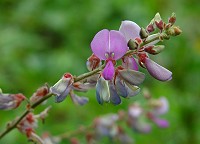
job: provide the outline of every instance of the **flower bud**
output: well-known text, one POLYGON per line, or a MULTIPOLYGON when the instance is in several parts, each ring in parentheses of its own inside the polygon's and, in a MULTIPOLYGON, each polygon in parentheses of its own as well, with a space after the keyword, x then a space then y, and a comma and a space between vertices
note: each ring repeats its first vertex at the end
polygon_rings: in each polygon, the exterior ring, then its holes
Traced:
POLYGON ((130 39, 128 42, 128 46, 130 50, 134 50, 137 49, 138 45, 135 41, 136 40, 130 39))
POLYGON ((172 24, 173 25, 176 21, 176 14, 174 13, 173 12, 171 16, 168 20, 168 22, 172 24))
POLYGON ((154 55, 158 54, 164 50, 165 46, 163 45, 158 45, 154 46, 149 46, 144 49, 146 53, 147 51, 149 54, 153 54, 154 55))
POLYGON ((147 38, 148 36, 148 34, 144 28, 142 27, 140 31, 140 36, 143 40, 143 38, 147 38))
POLYGON ((41 87, 37 89, 37 90, 30 98, 30 102, 32 103, 38 101, 42 98, 48 94, 49 90, 48 86, 46 85, 45 85, 41 87))
POLYGON ((161 20, 157 22, 156 20, 155 23, 158 29, 159 28, 161 30, 163 30, 164 26, 164 22, 161 20))
POLYGON ((171 27, 168 31, 167 29, 167 34, 172 36, 176 36, 181 34, 182 32, 182 31, 179 27, 175 26, 171 27))
POLYGON ((164 26, 164 22, 163 22, 161 17, 159 13, 156 13, 155 18, 154 16, 154 21, 158 29, 159 28, 161 30, 163 30, 164 26))
POLYGON ((150 33, 154 31, 155 29, 153 24, 149 24, 146 28, 146 30, 150 33))
POLYGON ((63 76, 54 86, 50 87, 50 92, 56 95, 56 102, 62 102, 66 97, 72 89, 72 85, 74 80, 73 81, 73 76, 69 73, 64 74, 63 76))
POLYGON ((154 21, 157 22, 162 21, 162 19, 159 13, 156 13, 155 18, 154 16, 154 21))
POLYGON ((89 71, 91 71, 97 68, 102 64, 101 61, 96 55, 92 54, 88 59, 86 65, 89 71))

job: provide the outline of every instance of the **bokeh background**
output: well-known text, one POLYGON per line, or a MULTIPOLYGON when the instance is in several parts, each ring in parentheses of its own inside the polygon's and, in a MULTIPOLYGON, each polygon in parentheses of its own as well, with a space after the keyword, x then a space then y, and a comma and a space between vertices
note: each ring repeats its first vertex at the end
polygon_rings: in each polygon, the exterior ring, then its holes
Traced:
MULTIPOLYGON (((0 0, 0 86, 4 93, 15 93, 22 92, 28 97, 40 86, 47 82, 52 85, 61 77, 63 73, 68 72, 77 75, 87 72, 85 65, 86 60, 91 54, 90 43, 94 35, 100 30, 104 28, 111 29, 118 29, 122 20, 130 20, 134 21, 144 28, 158 11, 165 21, 174 11, 177 16, 177 23, 183 31, 181 35, 164 42, 166 48, 164 52, 157 56, 151 57, 153 59, 173 72, 173 80, 165 83, 155 80, 146 73, 146 80, 141 87, 147 87, 155 98, 161 96, 166 96, 170 104, 170 110, 164 117, 170 121, 170 127, 165 129, 160 129, 154 126, 152 132, 148 134, 140 134, 134 133, 130 130, 127 131, 134 139, 136 144, 190 144, 200 144, 200 30, 199 26, 200 22, 200 4, 199 0, 170 0, 166 1, 160 0, 150 0, 146 1, 132 0, 51 0, 0 0)), ((95 96, 95 91, 92 90, 87 93, 81 93, 81 95, 88 96, 90 99, 89 103, 83 107, 74 105, 68 97, 63 103, 55 104, 53 98, 49 100, 47 104, 52 106, 49 116, 46 120, 44 125, 41 124, 37 130, 38 135, 49 130, 54 135, 77 129, 81 125, 90 125, 95 116, 116 112, 120 109, 126 110, 129 104, 135 101, 142 101, 144 98, 140 95, 128 100, 123 99, 123 103, 119 106, 107 105, 102 106, 97 103, 95 96)), ((0 111, 0 132, 5 128, 5 123, 17 116, 23 111, 24 105, 19 108, 11 112, 7 111, 0 111)), ((25 136, 14 130, 5 137, 0 143, 12 144, 17 142, 21 144, 28 143, 25 136)), ((35 110, 39 112, 47 106, 41 106, 35 110)), ((85 143, 83 137, 81 143, 85 143)), ((105 143, 109 141, 105 141, 99 143, 105 143)), ((67 140, 62 143, 68 143, 67 140)))

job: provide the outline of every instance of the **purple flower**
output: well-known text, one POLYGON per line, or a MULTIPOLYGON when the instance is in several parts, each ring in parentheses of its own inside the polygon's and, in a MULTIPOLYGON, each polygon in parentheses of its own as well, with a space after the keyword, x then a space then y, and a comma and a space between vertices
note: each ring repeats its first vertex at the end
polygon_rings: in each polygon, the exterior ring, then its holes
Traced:
POLYGON ((116 123, 119 120, 119 116, 116 114, 107 114, 109 115, 104 115, 106 116, 96 118, 94 122, 95 122, 94 129, 95 127, 95 131, 97 135, 98 136, 102 137, 103 136, 115 137, 117 135, 118 131, 118 129, 116 123))
POLYGON ((124 36, 118 31, 112 30, 110 31, 106 29, 99 31, 94 37, 91 43, 91 48, 94 54, 101 60, 106 60, 106 65, 104 69, 102 74, 105 80, 110 80, 113 78, 114 74, 114 68, 113 61, 120 59, 127 51, 128 49, 126 40, 124 36))
POLYGON ((161 97, 158 99, 154 100, 154 99, 150 101, 149 102, 150 106, 152 107, 151 112, 150 110, 147 114, 148 118, 154 122, 158 127, 164 128, 168 127, 169 124, 167 120, 163 119, 160 118, 160 115, 162 115, 166 113, 167 112, 168 112, 169 107, 167 99, 165 97, 161 97))

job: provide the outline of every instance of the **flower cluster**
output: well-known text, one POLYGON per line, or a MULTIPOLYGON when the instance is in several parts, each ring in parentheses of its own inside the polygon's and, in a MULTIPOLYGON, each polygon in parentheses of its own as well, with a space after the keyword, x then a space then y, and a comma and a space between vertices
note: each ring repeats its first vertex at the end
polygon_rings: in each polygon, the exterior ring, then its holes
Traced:
POLYGON ((51 92, 56 95, 56 102, 60 102, 64 100, 68 94, 69 94, 72 99, 76 103, 83 105, 89 100, 85 98, 76 96, 73 91, 86 91, 92 88, 96 87, 96 97, 99 104, 107 103, 111 103, 117 105, 121 103, 121 99, 120 96, 125 98, 129 98, 138 94, 140 90, 139 85, 144 81, 145 77, 143 73, 139 71, 139 66, 146 69, 149 73, 152 76, 158 80, 163 81, 168 81, 172 79, 172 72, 161 66, 152 60, 150 58, 149 54, 154 55, 158 54, 164 49, 164 45, 155 45, 159 42, 165 39, 169 39, 170 36, 174 36, 178 35, 182 32, 178 27, 174 25, 176 18, 174 14, 169 18, 168 23, 163 22, 158 12, 152 20, 151 20, 150 24, 146 26, 146 29, 140 27, 134 22, 127 20, 122 22, 120 26, 119 30, 112 30, 104 29, 98 32, 94 37, 90 45, 93 53, 88 59, 86 64, 88 69, 91 73, 86 79, 83 75, 83 80, 76 82, 74 81, 76 77, 73 77, 70 73, 66 73, 54 86, 50 88, 51 92), (121 60, 121 65, 117 65, 117 60, 121 60), (104 64, 101 62, 104 61, 104 64))
MULTIPOLYGON (((27 102, 26 111, 18 118, 8 124, 7 128, 0 135, 1 138, 13 129, 17 127, 19 131, 26 135, 28 139, 38 143, 57 143, 63 138, 58 136, 54 137, 46 133, 41 139, 35 132, 38 123, 38 119, 44 120, 49 110, 49 107, 39 114, 35 115, 32 110, 54 94, 55 98, 55 102, 60 103, 69 95, 74 104, 80 105, 84 105, 90 100, 86 97, 77 95, 76 92, 85 92, 93 88, 96 88, 96 98, 99 104, 110 103, 117 105, 121 103, 121 98, 129 98, 137 95, 140 91, 139 85, 145 80, 145 74, 139 71, 139 67, 146 69, 151 76, 160 81, 168 81, 172 79, 172 72, 156 63, 151 59, 151 55, 157 55, 165 49, 164 45, 157 45, 158 42, 162 42, 163 40, 167 40, 172 36, 178 36, 181 32, 179 27, 175 26, 176 17, 174 13, 169 17, 168 22, 164 22, 158 12, 146 27, 147 28, 140 27, 134 22, 128 20, 122 21, 119 30, 112 30, 104 29, 99 31, 92 40, 90 45, 92 52, 91 56, 87 60, 86 65, 89 71, 88 72, 76 77, 69 73, 65 73, 57 83, 50 87, 46 84, 38 89, 29 99, 22 94, 4 94, 0 88, 0 110, 11 110, 17 108, 25 99, 27 102)), ((96 140, 106 136, 113 141, 124 143, 133 143, 133 141, 128 135, 119 123, 124 122, 130 128, 137 132, 146 133, 151 132, 151 124, 153 123, 161 128, 165 128, 169 125, 167 120, 160 117, 168 111, 168 102, 166 98, 162 97, 158 99, 154 99, 149 95, 145 93, 145 98, 147 99, 147 103, 145 107, 141 104, 137 102, 130 105, 127 112, 121 111, 117 114, 110 114, 96 118, 91 126, 92 130, 90 133, 86 132, 86 138, 88 143, 95 143, 96 140)), ((79 143, 77 138, 71 138, 71 143, 79 143)))

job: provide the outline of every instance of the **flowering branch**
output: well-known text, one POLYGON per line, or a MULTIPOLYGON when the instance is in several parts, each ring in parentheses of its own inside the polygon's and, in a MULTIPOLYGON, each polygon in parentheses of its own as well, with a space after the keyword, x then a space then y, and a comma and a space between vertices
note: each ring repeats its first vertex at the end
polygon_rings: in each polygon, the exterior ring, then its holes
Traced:
MULTIPOLYGON (((17 118, 8 124, 5 130, 0 135, 0 139, 4 137, 8 133, 15 128, 17 128, 22 132, 26 134, 29 139, 35 139, 35 141, 41 141, 41 139, 35 134, 34 129, 38 118, 44 120, 47 114, 48 109, 38 115, 34 115, 32 112, 36 107, 52 96, 55 96, 55 100, 57 103, 61 102, 69 95, 75 104, 83 105, 88 102, 88 98, 84 97, 80 97, 75 94, 74 91, 86 91, 92 88, 96 87, 96 94, 97 100, 101 105, 105 102, 109 103, 110 102, 116 105, 120 104, 121 100, 119 96, 127 98, 137 95, 141 89, 138 86, 145 80, 145 75, 138 71, 138 64, 147 70, 151 76, 160 81, 167 81, 172 79, 172 72, 159 65, 150 59, 149 55, 155 55, 160 53, 164 49, 164 45, 154 45, 159 42, 168 39, 172 36, 178 36, 181 32, 180 28, 174 25, 176 18, 174 13, 169 19, 168 23, 164 23, 158 13, 157 13, 150 23, 145 29, 139 27, 136 23, 129 21, 123 21, 118 31, 114 30, 110 31, 106 29, 102 30, 96 34, 91 43, 91 49, 93 53, 88 59, 87 63, 87 67, 90 72, 88 72, 78 76, 73 76, 69 73, 64 74, 60 80, 53 86, 49 87, 46 85, 40 88, 32 95, 28 101, 27 109, 17 118), (122 60, 122 65, 117 66, 116 60, 122 60), (157 33, 151 34, 157 29, 157 33), (105 61, 103 65, 101 61, 105 61)), ((27 99, 23 94, 4 94, 0 89, 0 109, 5 110, 15 109, 20 105, 23 100, 27 99)), ((150 113, 148 117, 157 123, 160 123, 160 120, 150 113)), ((69 137, 82 131, 83 130, 78 130, 70 134, 69 133, 60 137, 69 137)), ((85 126, 84 130, 88 128, 85 126)))

